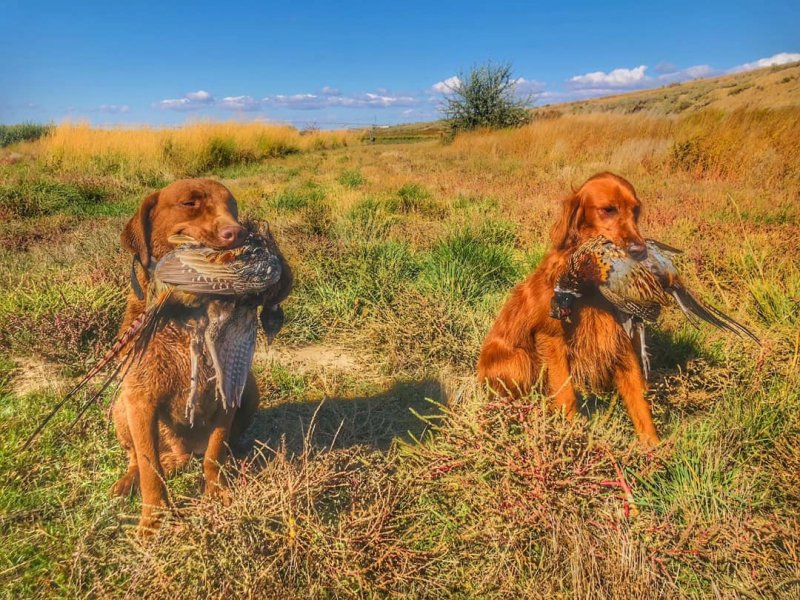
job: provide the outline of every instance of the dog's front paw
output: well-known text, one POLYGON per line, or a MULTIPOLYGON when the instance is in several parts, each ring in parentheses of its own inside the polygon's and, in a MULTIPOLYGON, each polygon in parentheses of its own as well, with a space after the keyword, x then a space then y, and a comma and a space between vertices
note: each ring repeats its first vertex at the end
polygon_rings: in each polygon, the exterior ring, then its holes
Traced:
POLYGON ((224 506, 229 506, 233 500, 228 489, 218 483, 213 484, 207 484, 205 492, 205 496, 219 502, 224 506))
POLYGON ((112 485, 110 489, 110 493, 112 496, 125 497, 130 496, 137 487, 138 485, 136 473, 127 473, 123 476, 112 485))

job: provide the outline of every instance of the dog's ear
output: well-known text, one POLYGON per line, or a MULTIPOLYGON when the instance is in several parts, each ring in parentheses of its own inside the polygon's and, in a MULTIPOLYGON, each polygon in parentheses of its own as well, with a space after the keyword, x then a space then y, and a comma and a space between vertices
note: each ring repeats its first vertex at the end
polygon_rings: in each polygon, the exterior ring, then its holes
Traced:
POLYGON ((551 230, 551 239, 555 248, 559 250, 563 250, 577 243, 579 236, 578 228, 583 216, 582 200, 579 193, 575 192, 563 200, 561 214, 558 220, 551 230))
POLYGON ((138 256, 143 267, 147 269, 149 265, 151 256, 151 242, 150 238, 151 230, 151 215, 159 197, 159 192, 155 192, 144 199, 137 212, 128 222, 124 228, 121 235, 121 242, 124 247, 132 253, 138 256))

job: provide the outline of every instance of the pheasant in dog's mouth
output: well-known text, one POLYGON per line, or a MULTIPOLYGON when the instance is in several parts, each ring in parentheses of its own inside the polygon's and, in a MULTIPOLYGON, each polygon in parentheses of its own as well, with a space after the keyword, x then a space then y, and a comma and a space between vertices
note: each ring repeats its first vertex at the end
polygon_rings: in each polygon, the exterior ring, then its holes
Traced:
MULTIPOLYGON (((177 248, 160 259, 154 268, 154 280, 164 291, 156 289, 155 294, 165 293, 179 297, 182 304, 190 306, 198 304, 199 315, 190 322, 190 356, 191 376, 186 412, 190 425, 194 424, 195 409, 199 398, 200 363, 207 355, 213 367, 217 397, 226 409, 239 405, 252 362, 256 341, 258 296, 279 280, 281 273, 281 260, 267 246, 266 237, 251 231, 243 245, 234 249, 219 251, 204 246, 192 238, 184 235, 173 236, 168 240, 177 248)), ((282 312, 278 305, 269 308, 269 313, 282 312)))
MULTIPOLYGON (((76 421, 98 399, 121 371, 123 379, 128 367, 143 356, 153 335, 177 314, 183 315, 190 334, 190 385, 187 397, 186 416, 190 425, 194 425, 195 410, 199 401, 201 361, 209 361, 212 367, 217 399, 228 409, 239 406, 254 354, 258 324, 257 309, 282 277, 282 261, 267 227, 253 224, 243 244, 237 248, 221 250, 208 247, 186 235, 173 235, 168 240, 176 247, 158 261, 152 271, 146 299, 147 308, 119 337, 111 349, 51 411, 24 444, 23 449, 29 445, 58 411, 104 368, 111 364, 112 370, 98 390, 81 406, 76 421)), ((284 321, 281 306, 267 303, 262 312, 261 321, 270 343, 284 321)))

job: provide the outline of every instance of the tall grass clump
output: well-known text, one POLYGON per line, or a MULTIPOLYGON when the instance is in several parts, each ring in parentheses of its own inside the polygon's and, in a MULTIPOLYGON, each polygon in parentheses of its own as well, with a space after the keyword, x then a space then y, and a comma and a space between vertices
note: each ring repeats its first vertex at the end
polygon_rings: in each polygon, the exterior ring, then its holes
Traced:
POLYGON ((53 125, 47 125, 32 123, 23 123, 12 125, 0 125, 0 147, 5 147, 16 143, 28 141, 34 141, 52 132, 53 130, 53 125))
POLYGON ((430 251, 423 259, 419 282, 422 289, 439 297, 444 297, 456 302, 465 302, 469 304, 477 304, 489 294, 510 286, 520 274, 512 247, 501 232, 500 239, 491 235, 498 235, 497 231, 493 232, 488 224, 478 228, 466 228, 452 233, 432 247, 430 251))

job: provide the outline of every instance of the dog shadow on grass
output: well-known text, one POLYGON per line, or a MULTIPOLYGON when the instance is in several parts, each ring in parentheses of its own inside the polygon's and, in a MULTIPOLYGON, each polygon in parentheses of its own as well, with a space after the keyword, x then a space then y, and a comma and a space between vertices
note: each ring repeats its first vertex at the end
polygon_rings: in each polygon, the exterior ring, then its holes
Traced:
POLYGON ((257 410, 254 423, 243 439, 245 446, 264 445, 273 450, 285 448, 289 456, 301 454, 306 446, 310 449, 319 450, 364 446, 376 450, 387 451, 395 439, 411 440, 421 439, 430 427, 420 416, 426 418, 439 416, 446 399, 440 382, 432 378, 420 381, 399 381, 387 390, 374 395, 350 397, 335 397, 317 401, 287 403, 257 410))

